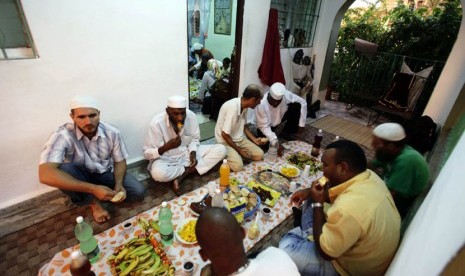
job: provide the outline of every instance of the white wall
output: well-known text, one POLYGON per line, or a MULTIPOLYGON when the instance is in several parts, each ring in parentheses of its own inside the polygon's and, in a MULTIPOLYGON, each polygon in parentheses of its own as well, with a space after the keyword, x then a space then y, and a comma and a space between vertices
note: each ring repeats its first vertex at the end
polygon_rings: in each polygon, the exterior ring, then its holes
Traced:
POLYGON ((186 1, 161 1, 141 0, 133 1, 113 0, 91 1, 23 0, 23 5, 40 58, 33 60, 0 61, 0 89, 2 96, 0 107, 0 128, 3 138, 0 142, 0 189, 0 209, 49 190, 38 181, 37 170, 40 151, 48 137, 59 125, 69 121, 69 101, 75 94, 87 94, 96 97, 102 104, 101 119, 112 123, 121 129, 130 154, 130 161, 141 158, 141 150, 146 129, 151 117, 164 109, 167 97, 173 94, 188 95, 187 64, 186 1))

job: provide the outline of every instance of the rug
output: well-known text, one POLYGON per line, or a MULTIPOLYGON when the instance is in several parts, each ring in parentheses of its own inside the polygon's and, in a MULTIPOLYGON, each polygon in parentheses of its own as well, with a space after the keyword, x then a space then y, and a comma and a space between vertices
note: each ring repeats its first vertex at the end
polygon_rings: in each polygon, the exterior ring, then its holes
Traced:
POLYGON ((367 126, 343 119, 333 115, 328 115, 310 124, 310 126, 317 128, 341 137, 342 138, 353 141, 357 143, 365 146, 371 149, 371 140, 372 128, 367 126))
POLYGON ((201 135, 200 141, 201 141, 207 140, 214 137, 216 135, 214 134, 216 122, 214 121, 208 121, 210 122, 206 122, 199 125, 200 131, 200 137, 201 135))

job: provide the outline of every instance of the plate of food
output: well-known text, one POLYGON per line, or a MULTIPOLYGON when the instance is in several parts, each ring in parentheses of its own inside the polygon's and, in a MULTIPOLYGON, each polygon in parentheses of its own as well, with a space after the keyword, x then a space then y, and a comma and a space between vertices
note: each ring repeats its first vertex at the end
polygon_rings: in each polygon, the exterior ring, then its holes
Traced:
POLYGON ((247 187, 248 187, 254 191, 259 197, 263 203, 271 207, 273 207, 278 199, 280 198, 281 194, 281 193, 269 187, 258 182, 256 181, 252 180, 247 183, 247 187))
POLYGON ((197 243, 197 239, 195 233, 195 226, 197 222, 197 219, 191 218, 193 219, 188 219, 179 224, 176 229, 175 232, 176 239, 182 243, 188 245, 192 245, 197 243))
POLYGON ((322 162, 302 152, 298 152, 296 153, 291 154, 286 158, 288 162, 294 165, 301 170, 303 170, 307 164, 308 165, 310 166, 310 172, 309 170, 310 175, 314 175, 320 171, 322 170, 322 162))
POLYGON ((296 166, 289 164, 283 164, 285 165, 281 165, 279 169, 280 173, 287 177, 292 178, 298 177, 300 174, 300 170, 296 166))
POLYGON ((277 172, 269 170, 263 170, 256 173, 255 178, 258 182, 267 186, 279 192, 284 193, 288 193, 289 191, 290 183, 289 178, 285 176, 279 172, 277 172))
POLYGON ((260 197, 251 189, 241 185, 230 185, 230 187, 226 189, 223 193, 223 198, 226 206, 236 206, 240 202, 244 202, 246 206, 245 214, 244 215, 244 219, 249 219, 247 218, 252 217, 259 207, 261 203, 260 197))

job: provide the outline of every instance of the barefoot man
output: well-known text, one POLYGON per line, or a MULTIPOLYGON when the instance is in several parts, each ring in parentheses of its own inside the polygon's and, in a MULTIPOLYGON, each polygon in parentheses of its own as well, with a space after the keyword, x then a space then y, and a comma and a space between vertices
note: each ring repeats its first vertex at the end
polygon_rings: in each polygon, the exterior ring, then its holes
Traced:
POLYGON ((100 114, 99 107, 95 99, 87 96, 76 96, 71 101, 71 111, 70 116, 74 123, 66 123, 51 135, 41 154, 39 169, 39 177, 41 183, 57 188, 69 196, 73 203, 80 205, 89 205, 95 221, 101 223, 110 219, 110 213, 102 207, 101 201, 110 201, 117 203, 124 201, 142 201, 145 195, 145 187, 133 176, 126 173, 126 160, 128 154, 119 130, 111 125, 100 121, 100 114))
POLYGON ((218 144, 214 145, 200 145, 200 132, 196 117, 194 113, 186 108, 186 99, 181 96, 171 96, 168 100, 168 105, 165 111, 155 115, 150 124, 145 140, 143 149, 144 157, 150 161, 148 168, 154 180, 160 182, 171 182, 173 190, 177 196, 182 181, 190 174, 197 172, 201 175, 207 172, 221 160, 226 156, 226 148, 222 145, 218 144))

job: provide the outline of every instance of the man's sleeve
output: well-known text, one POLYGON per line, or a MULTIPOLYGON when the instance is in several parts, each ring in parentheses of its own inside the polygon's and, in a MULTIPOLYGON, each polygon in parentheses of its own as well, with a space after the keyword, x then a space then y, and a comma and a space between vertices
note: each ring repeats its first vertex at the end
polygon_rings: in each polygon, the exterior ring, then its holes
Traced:
POLYGON ((194 151, 197 152, 198 150, 198 148, 200 144, 200 131, 199 126, 197 122, 197 120, 195 116, 193 116, 193 117, 189 119, 189 123, 188 127, 192 129, 192 138, 188 146, 189 153, 190 152, 194 151))
POLYGON ((391 174, 389 178, 386 183, 387 187, 392 190, 397 192, 402 195, 409 195, 411 186, 414 181, 413 177, 415 177, 415 169, 414 162, 398 162, 394 164, 391 170, 391 174))
POLYGON ((40 160, 40 164, 49 163, 63 163, 67 149, 71 150, 70 142, 64 135, 59 132, 55 132, 50 136, 43 149, 41 153, 40 160))
POLYGON ((128 158, 129 154, 128 153, 124 142, 122 136, 120 132, 116 132, 112 152, 112 158, 114 162, 120 162, 128 158))
POLYGON ((143 150, 144 158, 148 160, 154 160, 159 158, 160 156, 159 151, 158 153, 158 148, 163 146, 164 145, 163 134, 162 132, 156 124, 150 124, 148 131, 145 138, 144 143, 143 150))
POLYGON ((256 107, 255 115, 256 115, 257 126, 264 135, 271 141, 275 140, 277 139, 277 135, 271 130, 271 126, 270 121, 266 113, 266 112, 262 106, 257 106, 259 107, 256 107))

